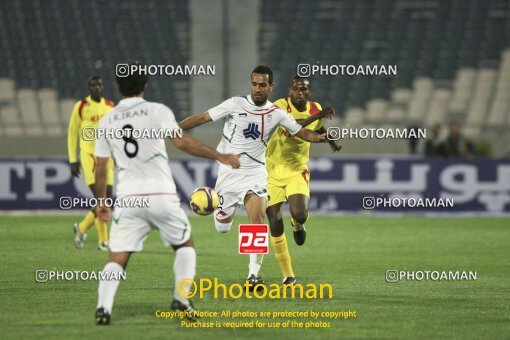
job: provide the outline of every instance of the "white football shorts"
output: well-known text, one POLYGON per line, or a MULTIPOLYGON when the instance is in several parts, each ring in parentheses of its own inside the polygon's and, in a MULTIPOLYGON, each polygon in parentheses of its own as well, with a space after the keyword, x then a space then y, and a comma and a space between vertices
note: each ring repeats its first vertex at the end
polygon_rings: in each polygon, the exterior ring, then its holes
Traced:
POLYGON ((220 204, 215 211, 215 217, 220 220, 232 216, 239 205, 244 204, 245 197, 250 191, 261 197, 267 197, 267 179, 268 175, 265 167, 261 167, 261 171, 244 173, 236 170, 224 170, 220 168, 217 179, 215 189, 219 196, 220 200, 220 204))
POLYGON ((140 207, 132 208, 128 207, 120 208, 115 208, 113 212, 112 224, 110 230, 110 238, 109 247, 112 252, 140 252, 143 248, 143 244, 152 228, 157 230, 165 246, 174 245, 180 245, 186 242, 190 238, 191 232, 191 225, 184 210, 180 207, 180 201, 177 195, 151 195, 149 203, 151 207, 140 207))

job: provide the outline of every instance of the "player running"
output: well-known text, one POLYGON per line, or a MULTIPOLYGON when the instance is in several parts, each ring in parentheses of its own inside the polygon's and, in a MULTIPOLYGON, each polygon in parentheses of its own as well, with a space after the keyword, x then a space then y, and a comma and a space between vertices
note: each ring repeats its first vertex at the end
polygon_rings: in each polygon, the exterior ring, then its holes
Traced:
MULTIPOLYGON (((73 177, 80 177, 80 165, 77 158, 77 140, 80 139, 80 160, 86 184, 91 190, 94 195, 95 192, 94 185, 95 181, 94 174, 96 167, 96 159, 94 155, 94 140, 85 140, 83 132, 84 129, 96 129, 99 121, 107 112, 109 112, 115 104, 106 98, 102 97, 103 85, 102 79, 98 76, 93 76, 88 79, 88 86, 89 96, 77 102, 74 107, 69 124, 68 135, 68 147, 69 161, 73 177)), ((83 220, 79 223, 74 223, 74 230, 75 236, 74 241, 75 245, 78 249, 82 249, 87 236, 87 232, 95 223, 98 234, 98 250, 108 251, 108 228, 107 224, 99 220, 96 216, 96 212, 93 208, 87 214, 83 220)), ((107 189, 108 197, 111 197, 114 176, 113 161, 110 159, 108 163, 108 187, 107 189)))
MULTIPOLYGON (((281 125, 291 134, 310 142, 326 142, 326 134, 319 134, 313 131, 302 128, 288 113, 280 109, 268 100, 269 93, 273 90, 273 72, 268 66, 258 66, 251 72, 251 95, 233 97, 203 113, 194 115, 186 119, 179 124, 184 130, 196 127, 211 121, 215 121, 226 118, 223 130, 223 136, 217 148, 221 152, 231 152, 240 156, 241 164, 240 169, 233 169, 224 165, 220 165, 215 189, 220 197, 220 205, 215 212, 215 226, 218 232, 224 233, 230 230, 237 205, 244 204, 250 224, 264 224, 265 211, 267 204, 267 172, 265 164, 265 149, 272 132, 281 125)), ((260 254, 250 254, 248 281, 252 290, 258 284, 262 284, 263 280, 258 275, 264 256, 260 254)))
MULTIPOLYGON (((275 254, 276 260, 284 277, 283 284, 295 284, 296 280, 291 263, 291 259, 284 231, 284 227, 281 209, 283 203, 288 201, 291 215, 291 221, 295 242, 299 245, 305 244, 306 232, 304 224, 308 218, 308 208, 310 193, 309 185, 310 175, 307 165, 309 158, 310 143, 291 135, 281 126, 270 139, 266 152, 266 162, 268 173, 268 192, 269 196, 267 212, 271 234, 271 241, 275 254)), ((330 119, 334 111, 330 108, 322 109, 319 103, 307 100, 311 93, 311 83, 309 79, 297 76, 291 80, 289 87, 289 97, 277 100, 274 104, 291 115, 301 125, 322 134, 326 131, 322 125, 324 117, 330 119)), ((333 152, 339 151, 342 147, 330 140, 329 144, 333 152)))
MULTIPOLYGON (((176 193, 176 188, 168 162, 164 139, 135 139, 129 136, 119 139, 107 139, 103 136, 96 141, 95 154, 97 158, 96 181, 96 192, 98 199, 106 198, 108 164, 110 156, 114 157, 119 174, 116 194, 119 199, 130 197, 150 197, 150 207, 127 207, 115 208, 110 235, 110 250, 109 261, 103 269, 103 275, 112 280, 101 280, 99 284, 97 309, 95 315, 97 325, 109 324, 114 299, 121 275, 114 273, 123 273, 133 252, 138 252, 142 250, 144 242, 152 228, 157 229, 165 246, 171 245, 176 253, 174 262, 175 290, 171 309, 188 312, 187 317, 193 319, 194 310, 191 301, 178 295, 178 282, 184 278, 193 278, 195 274, 196 256, 191 235, 191 226, 176 193)), ((117 83, 122 99, 115 108, 99 121, 99 128, 107 130, 160 129, 167 131, 178 131, 179 127, 171 110, 163 104, 144 101, 143 96, 147 88, 147 76, 134 74, 126 77, 117 77, 117 83)), ((170 139, 178 148, 190 154, 215 160, 235 168, 240 166, 238 155, 220 153, 206 146, 189 136, 183 135, 182 139, 176 138, 170 139)), ((109 221, 111 212, 108 207, 98 205, 98 215, 104 222, 109 221)), ((128 62, 129 65, 141 65, 137 62, 128 62)), ((190 288, 188 284, 185 288, 189 292, 190 288)))

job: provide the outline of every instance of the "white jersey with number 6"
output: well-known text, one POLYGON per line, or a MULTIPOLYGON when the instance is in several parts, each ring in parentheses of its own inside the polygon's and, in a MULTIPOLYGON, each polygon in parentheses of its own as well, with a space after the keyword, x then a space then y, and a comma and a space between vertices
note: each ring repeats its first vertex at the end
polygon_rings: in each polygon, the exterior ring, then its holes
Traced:
MULTIPOLYGON (((176 188, 168 162, 164 138, 155 139, 126 137, 120 138, 108 138, 103 134, 99 134, 95 144, 95 156, 100 157, 108 157, 113 156, 118 172, 117 197, 124 197, 130 195, 155 195, 176 194, 176 188)), ((122 99, 113 109, 99 121, 99 130, 108 131, 132 129, 148 131, 152 129, 162 131, 177 131, 179 127, 170 108, 160 103, 149 102, 140 97, 122 99)))

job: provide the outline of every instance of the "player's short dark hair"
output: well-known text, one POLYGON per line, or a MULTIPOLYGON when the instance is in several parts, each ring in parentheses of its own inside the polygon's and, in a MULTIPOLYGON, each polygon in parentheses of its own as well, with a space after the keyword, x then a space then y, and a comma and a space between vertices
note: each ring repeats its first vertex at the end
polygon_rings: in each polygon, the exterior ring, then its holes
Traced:
POLYGON ((312 80, 308 77, 304 77, 297 75, 290 80, 289 87, 291 87, 296 80, 304 80, 308 81, 308 86, 310 90, 312 86, 311 81, 312 80))
MULTIPOLYGON (((127 97, 131 97, 136 96, 143 92, 147 83, 148 79, 147 75, 142 72, 132 74, 128 71, 127 76, 123 76, 119 77, 117 73, 116 77, 116 81, 120 92, 123 96, 127 97)), ((143 65, 139 62, 134 60, 130 60, 124 63, 130 68, 132 64, 140 66, 143 65)))
POLYGON ((100 76, 96 75, 93 75, 89 77, 87 81, 87 84, 90 85, 90 83, 94 80, 102 81, 102 78, 100 76))
POLYGON ((269 66, 261 65, 257 65, 253 70, 251 74, 251 77, 254 73, 261 74, 267 74, 269 78, 269 84, 273 84, 273 72, 269 66))

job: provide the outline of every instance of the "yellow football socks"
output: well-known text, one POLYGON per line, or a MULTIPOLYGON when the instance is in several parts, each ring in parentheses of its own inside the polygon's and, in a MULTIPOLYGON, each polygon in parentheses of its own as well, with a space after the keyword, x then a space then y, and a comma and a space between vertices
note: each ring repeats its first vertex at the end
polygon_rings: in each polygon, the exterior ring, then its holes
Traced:
POLYGON ((103 242, 107 244, 108 244, 108 227, 107 223, 105 223, 96 218, 95 220, 95 224, 97 229, 98 235, 98 244, 102 244, 103 242))
POLYGON ((90 228, 94 225, 95 215, 92 211, 89 211, 85 217, 79 224, 78 226, 80 233, 85 234, 87 233, 90 228))
POLYGON ((280 235, 282 236, 276 237, 271 236, 271 243, 273 247, 275 254, 275 258, 279 266, 284 277, 294 277, 294 273, 293 273, 290 254, 288 250, 288 245, 286 239, 285 234, 280 235))

